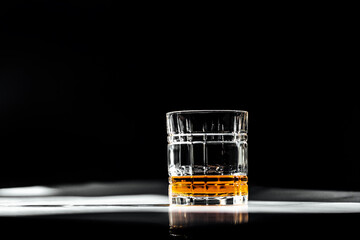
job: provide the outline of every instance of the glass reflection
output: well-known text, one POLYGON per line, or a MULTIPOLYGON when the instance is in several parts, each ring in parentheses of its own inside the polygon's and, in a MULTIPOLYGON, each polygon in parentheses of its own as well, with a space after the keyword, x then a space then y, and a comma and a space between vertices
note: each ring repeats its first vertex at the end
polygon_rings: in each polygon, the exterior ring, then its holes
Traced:
POLYGON ((247 205, 243 205, 239 206, 173 206, 169 207, 169 231, 170 237, 177 239, 187 239, 194 229, 194 228, 206 226, 220 226, 218 225, 226 226, 247 223, 249 219, 247 205))

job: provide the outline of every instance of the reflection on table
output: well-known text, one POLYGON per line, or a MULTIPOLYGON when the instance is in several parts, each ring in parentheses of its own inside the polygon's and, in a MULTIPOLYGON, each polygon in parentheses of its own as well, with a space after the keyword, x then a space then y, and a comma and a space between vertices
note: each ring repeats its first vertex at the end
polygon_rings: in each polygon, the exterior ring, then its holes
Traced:
POLYGON ((173 206, 169 207, 169 231, 170 237, 177 238, 182 238, 186 239, 191 232, 192 228, 205 226, 207 227, 223 225, 236 225, 240 224, 247 223, 249 218, 248 213, 248 209, 247 205, 242 205, 240 206, 177 206, 173 206))

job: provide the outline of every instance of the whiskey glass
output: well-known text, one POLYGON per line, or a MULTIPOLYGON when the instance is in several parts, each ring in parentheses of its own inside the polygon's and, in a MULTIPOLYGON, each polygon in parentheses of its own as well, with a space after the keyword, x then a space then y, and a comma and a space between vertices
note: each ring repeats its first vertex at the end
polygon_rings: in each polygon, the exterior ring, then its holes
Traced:
POLYGON ((247 175, 248 169, 248 148, 247 144, 248 112, 239 110, 187 110, 170 112, 166 114, 168 140, 168 163, 169 185, 169 199, 171 205, 233 205, 246 204, 248 200, 248 179, 247 175))

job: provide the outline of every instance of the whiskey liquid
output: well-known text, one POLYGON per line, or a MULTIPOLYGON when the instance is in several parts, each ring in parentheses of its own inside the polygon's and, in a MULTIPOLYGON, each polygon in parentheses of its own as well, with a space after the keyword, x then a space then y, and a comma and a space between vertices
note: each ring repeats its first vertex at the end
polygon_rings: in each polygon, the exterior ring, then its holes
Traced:
POLYGON ((247 176, 243 175, 236 176, 232 175, 203 175, 201 176, 175 176, 170 178, 170 184, 169 189, 172 196, 182 196, 205 197, 210 197, 233 196, 241 196, 248 195, 248 186, 247 184, 248 180, 247 176))

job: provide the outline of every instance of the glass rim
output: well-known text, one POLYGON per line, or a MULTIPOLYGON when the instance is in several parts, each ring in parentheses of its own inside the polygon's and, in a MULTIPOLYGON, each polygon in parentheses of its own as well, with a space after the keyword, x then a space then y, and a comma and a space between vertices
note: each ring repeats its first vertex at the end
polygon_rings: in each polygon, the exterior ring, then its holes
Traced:
POLYGON ((168 116, 173 114, 192 113, 230 113, 228 112, 233 113, 248 113, 248 111, 242 110, 214 110, 211 109, 207 110, 183 110, 167 112, 166 115, 168 116))

